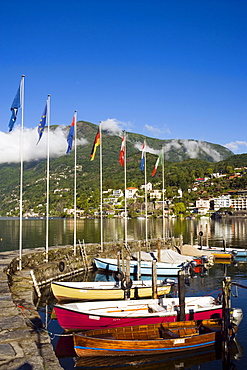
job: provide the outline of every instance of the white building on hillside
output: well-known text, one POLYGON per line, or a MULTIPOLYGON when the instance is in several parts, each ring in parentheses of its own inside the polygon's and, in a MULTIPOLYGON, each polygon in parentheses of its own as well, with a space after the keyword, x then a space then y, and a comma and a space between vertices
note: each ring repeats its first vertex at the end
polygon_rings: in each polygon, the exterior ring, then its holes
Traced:
POLYGON ((210 199, 199 199, 197 200, 196 201, 196 208, 198 209, 198 213, 201 214, 206 214, 210 209, 210 199))
POLYGON ((126 198, 136 198, 137 194, 136 194, 138 191, 138 189, 134 187, 128 187, 130 188, 126 188, 126 198))
POLYGON ((113 196, 116 197, 123 197, 123 195, 124 195, 122 190, 120 189, 116 190, 113 190, 113 196))
POLYGON ((213 199, 214 203, 214 210, 216 210, 216 211, 220 209, 221 208, 229 208, 231 205, 231 196, 229 195, 222 195, 218 197, 213 199))
POLYGON ((152 189, 154 190, 150 191, 150 198, 155 198, 160 200, 162 197, 162 191, 157 189, 152 189))
POLYGON ((147 192, 150 191, 148 192, 152 191, 152 183, 148 182, 146 185, 144 184, 140 186, 140 190, 141 189, 145 190, 145 187, 147 192))

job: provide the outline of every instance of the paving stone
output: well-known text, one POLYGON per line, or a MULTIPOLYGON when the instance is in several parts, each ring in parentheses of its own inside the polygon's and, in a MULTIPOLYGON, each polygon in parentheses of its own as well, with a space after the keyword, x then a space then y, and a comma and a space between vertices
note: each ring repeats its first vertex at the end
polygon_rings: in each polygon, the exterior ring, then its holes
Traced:
POLYGON ((16 341, 20 341, 20 342, 24 339, 30 337, 30 331, 27 329, 19 329, 17 330, 9 331, 6 333, 5 334, 3 339, 1 336, 1 343, 8 342, 16 341))
POLYGON ((0 358, 4 358, 6 360, 11 359, 15 357, 16 353, 13 348, 10 344, 0 344, 0 358))
MULTIPOLYGON (((9 317, 12 316, 12 317, 17 315, 18 313, 18 312, 17 308, 12 306, 13 307, 9 306, 9 307, 6 305, 1 305, 1 301, 0 304, 0 317, 2 322, 2 317, 6 317, 6 313, 9 317)), ((1 327, 1 321, 0 323, 0 329, 1 327)))
MULTIPOLYGON (((26 326, 25 323, 24 319, 19 315, 14 316, 1 318, 0 324, 0 328, 3 330, 10 329, 8 330, 12 331, 16 329, 23 328, 26 326)), ((7 311, 6 314, 7 316, 7 311)))
POLYGON ((23 349, 21 345, 22 342, 20 343, 17 341, 9 343, 11 344, 16 354, 16 356, 14 357, 19 358, 25 358, 23 349))

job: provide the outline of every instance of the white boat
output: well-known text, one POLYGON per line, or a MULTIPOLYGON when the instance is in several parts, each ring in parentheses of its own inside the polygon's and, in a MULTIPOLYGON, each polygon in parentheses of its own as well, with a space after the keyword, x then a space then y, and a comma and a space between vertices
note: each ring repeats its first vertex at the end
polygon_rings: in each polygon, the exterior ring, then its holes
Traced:
MULTIPOLYGON (((177 276, 180 269, 182 269, 183 265, 182 263, 176 263, 172 264, 170 263, 156 262, 157 276, 177 276)), ((98 258, 94 257, 94 262, 97 269, 102 270, 106 272, 111 271, 118 271, 118 260, 109 258, 98 258)), ((140 261, 140 271, 141 275, 152 275, 152 261, 140 261)), ((138 271, 138 261, 134 260, 130 260, 130 275, 136 275, 138 271)))

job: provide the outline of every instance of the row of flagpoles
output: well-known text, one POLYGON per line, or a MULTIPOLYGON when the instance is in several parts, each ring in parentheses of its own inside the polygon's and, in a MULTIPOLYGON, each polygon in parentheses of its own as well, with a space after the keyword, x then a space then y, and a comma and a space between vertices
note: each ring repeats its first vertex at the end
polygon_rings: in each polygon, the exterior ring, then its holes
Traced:
MULTIPOLYGON (((20 84, 10 109, 11 111, 11 117, 9 123, 9 133, 13 130, 17 117, 18 110, 21 109, 21 122, 20 155, 20 224, 19 247, 19 269, 22 270, 22 226, 23 210, 22 206, 23 190, 23 141, 24 119, 24 75, 22 75, 20 84)), ((40 142, 46 125, 47 127, 47 181, 46 185, 47 189, 46 210, 46 245, 45 249, 46 253, 46 262, 48 262, 48 256, 49 224, 49 156, 49 141, 50 119, 50 95, 48 95, 45 107, 38 126, 38 139, 37 144, 40 142)), ((76 190, 77 186, 76 181, 77 149, 76 143, 77 137, 76 123, 77 125, 77 111, 75 111, 67 138, 68 147, 67 148, 66 154, 70 153, 73 148, 73 139, 75 143, 74 150, 74 254, 76 254, 76 190)), ((101 121, 95 138, 90 156, 91 160, 94 160, 96 153, 97 147, 100 146, 100 209, 101 231, 101 249, 103 252, 103 219, 102 206, 103 202, 102 189, 102 142, 101 121)), ((125 243, 127 247, 127 205, 126 190, 127 186, 126 163, 126 131, 123 132, 121 147, 119 157, 119 162, 122 167, 124 167, 124 189, 125 199, 124 216, 125 224, 124 233, 125 243)), ((144 170, 145 196, 145 208, 146 230, 146 242, 148 241, 147 220, 148 216, 147 207, 147 187, 146 164, 146 142, 145 139, 142 148, 142 152, 140 166, 140 171, 144 170)), ((162 164, 163 192, 163 226, 164 224, 164 161, 163 148, 156 162, 152 173, 152 177, 155 176, 158 166, 162 164)), ((163 235, 164 233, 164 225, 163 227, 163 235)))

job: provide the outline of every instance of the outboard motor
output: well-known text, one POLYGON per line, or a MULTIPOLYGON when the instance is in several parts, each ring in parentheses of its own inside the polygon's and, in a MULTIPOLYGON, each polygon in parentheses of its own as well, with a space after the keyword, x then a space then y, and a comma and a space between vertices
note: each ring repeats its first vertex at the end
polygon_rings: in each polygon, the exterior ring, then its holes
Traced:
POLYGON ((208 256, 204 255, 203 256, 202 254, 201 259, 202 264, 207 263, 208 263, 208 256))
POLYGON ((235 324, 235 325, 239 326, 239 325, 241 322, 243 317, 243 313, 242 309, 238 308, 233 308, 230 313, 230 319, 231 323, 235 324))

